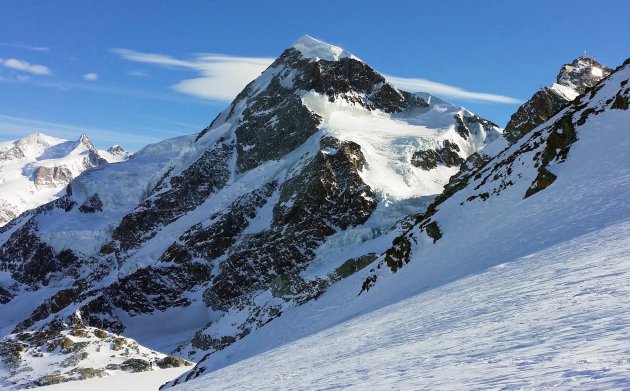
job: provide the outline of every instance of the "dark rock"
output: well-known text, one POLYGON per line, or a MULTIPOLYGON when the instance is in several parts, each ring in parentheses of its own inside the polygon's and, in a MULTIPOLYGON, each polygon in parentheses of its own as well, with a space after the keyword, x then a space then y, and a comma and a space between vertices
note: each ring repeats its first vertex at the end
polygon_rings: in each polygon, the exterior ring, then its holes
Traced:
POLYGON ((98 194, 94 194, 86 200, 79 208, 79 211, 83 213, 91 213, 102 212, 103 204, 98 194))
POLYGON ((437 223, 438 222, 433 221, 432 222, 428 224, 424 227, 427 234, 427 235, 433 239, 434 243, 438 241, 442 237, 442 233, 437 223))
POLYGON ((392 246, 386 251, 385 256, 385 262, 388 266, 392 272, 396 272, 402 267, 410 261, 411 249, 411 243, 409 239, 406 235, 402 235, 397 237, 393 241, 392 246))
POLYGON ((167 356, 157 362, 157 366, 164 369, 167 368, 172 368, 186 366, 190 366, 193 364, 189 362, 180 358, 172 356, 167 356))
POLYGON ((118 366, 122 370, 135 373, 136 372, 143 372, 151 370, 151 364, 149 361, 141 359, 132 358, 125 361, 118 366))
POLYGON ((378 258, 377 254, 373 253, 369 253, 360 257, 348 259, 348 260, 334 270, 332 278, 334 281, 349 277, 351 275, 361 270, 366 267, 372 263, 378 258))
POLYGON ((464 158, 459 155, 460 149, 456 144, 445 139, 441 148, 418 151, 413 154, 411 161, 412 165, 416 166, 428 171, 437 167, 439 163, 447 167, 459 166, 464 162, 464 158))
POLYGON ((268 199, 277 188, 277 182, 271 182, 256 190, 238 198, 223 212, 213 217, 212 222, 204 228, 202 224, 195 225, 182 235, 177 242, 170 246, 160 259, 163 261, 170 261, 178 263, 188 262, 194 257, 209 260, 219 257, 233 245, 243 231, 256 216, 256 210, 266 204, 268 199))
POLYGON ((221 263, 221 270, 204 296, 208 305, 218 310, 224 310, 231 306, 238 298, 254 290, 267 288, 277 276, 291 276, 304 269, 314 256, 314 249, 321 244, 326 237, 335 233, 337 228, 344 229, 363 223, 367 220, 376 206, 375 196, 372 191, 362 180, 358 173, 362 170, 365 161, 359 146, 352 142, 345 142, 332 138, 326 138, 321 141, 322 151, 297 175, 285 182, 280 189, 280 199, 274 209, 271 229, 245 238, 229 253, 227 260, 221 263))

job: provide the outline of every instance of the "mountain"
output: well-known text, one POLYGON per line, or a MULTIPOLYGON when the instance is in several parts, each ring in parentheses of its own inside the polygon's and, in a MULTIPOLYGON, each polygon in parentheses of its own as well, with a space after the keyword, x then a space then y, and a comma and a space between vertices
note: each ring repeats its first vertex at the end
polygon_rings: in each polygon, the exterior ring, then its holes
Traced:
POLYGON ((390 244, 369 266, 329 288, 319 299, 289 310, 273 322, 198 362, 194 370, 168 385, 177 390, 239 388, 274 389, 346 388, 406 389, 497 388, 623 389, 628 387, 628 331, 630 324, 627 280, 630 275, 630 171, 628 125, 630 118, 630 59, 541 125, 531 130, 467 176, 456 175, 427 209, 383 236, 390 244))
POLYGON ((572 101, 587 90, 597 84, 600 80, 609 75, 612 70, 598 63, 594 58, 586 56, 580 56, 570 63, 562 66, 554 84, 549 87, 545 87, 538 91, 513 114, 505 128, 505 137, 511 145, 515 143, 520 137, 546 121, 572 101))
POLYGON ((502 137, 502 131, 494 124, 465 109, 428 94, 413 94, 398 90, 364 62, 347 51, 305 36, 285 51, 199 134, 172 139, 148 146, 124 162, 87 171, 70 182, 61 198, 27 212, 0 229, 0 311, 9 315, 0 320, 1 346, 29 345, 31 349, 13 354, 15 364, 0 377, 17 388, 37 384, 44 376, 59 375, 65 380, 83 377, 74 370, 88 364, 107 373, 94 349, 90 361, 71 361, 64 367, 41 365, 36 352, 69 333, 93 328, 135 339, 139 345, 195 361, 222 350, 291 310, 320 297, 329 289, 374 262, 390 246, 392 233, 414 222, 405 217, 427 207, 467 157, 502 137), (44 335, 36 343, 28 342, 30 332, 44 335), (32 371, 28 380, 21 377, 22 371, 32 371))
POLYGON ((556 78, 557 82, 550 87, 545 87, 538 91, 513 114, 504 131, 504 137, 496 139, 481 150, 470 155, 460 167, 459 172, 449 181, 453 184, 465 182, 478 170, 488 163, 490 159, 518 140, 533 129, 548 120, 575 99, 610 74, 612 70, 600 64, 593 57, 581 56, 571 62, 562 66, 556 78))
POLYGON ((76 142, 52 137, 39 133, 35 133, 14 141, 0 143, 0 227, 4 225, 25 211, 54 200, 70 181, 86 170, 100 166, 107 163, 119 162, 127 159, 130 155, 119 146, 113 147, 106 151, 98 151, 85 133, 76 142))

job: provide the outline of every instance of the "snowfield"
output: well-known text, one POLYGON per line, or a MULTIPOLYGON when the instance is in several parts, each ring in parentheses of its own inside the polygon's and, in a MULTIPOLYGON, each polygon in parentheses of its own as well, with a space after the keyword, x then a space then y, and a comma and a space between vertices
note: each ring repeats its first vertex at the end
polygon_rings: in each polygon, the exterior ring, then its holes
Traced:
POLYGON ((444 389, 547 389, 624 389, 630 386, 630 257, 630 222, 623 222, 516 260, 498 265, 486 271, 428 291, 219 370, 174 388, 178 390, 276 390, 389 389, 393 390, 444 389))

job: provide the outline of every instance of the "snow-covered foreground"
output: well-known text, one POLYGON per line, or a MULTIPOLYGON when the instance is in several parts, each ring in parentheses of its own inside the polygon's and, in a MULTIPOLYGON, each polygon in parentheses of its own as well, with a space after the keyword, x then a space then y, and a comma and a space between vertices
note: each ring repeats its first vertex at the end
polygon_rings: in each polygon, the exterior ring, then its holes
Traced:
POLYGON ((206 375, 174 389, 180 390, 219 389, 376 389, 441 389, 518 388, 605 389, 630 387, 630 246, 630 222, 624 222, 588 234, 514 261, 499 265, 480 273, 423 293, 206 375))
POLYGON ((65 383, 37 388, 37 390, 46 391, 83 391, 87 390, 92 391, 151 391, 156 390, 163 384, 169 380, 180 375, 189 368, 179 367, 154 371, 124 374, 119 375, 73 382, 65 383))

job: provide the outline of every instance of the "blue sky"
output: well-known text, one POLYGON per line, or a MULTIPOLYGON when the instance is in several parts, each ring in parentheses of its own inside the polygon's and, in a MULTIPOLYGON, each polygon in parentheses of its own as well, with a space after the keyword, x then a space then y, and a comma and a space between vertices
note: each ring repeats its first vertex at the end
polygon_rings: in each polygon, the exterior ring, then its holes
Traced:
POLYGON ((151 142, 201 130, 229 103, 231 97, 273 59, 305 33, 345 48, 384 74, 400 78, 399 82, 433 89, 435 93, 503 126, 522 101, 539 88, 552 83, 561 65, 586 52, 606 65, 616 67, 630 55, 630 2, 625 0, 557 1, 263 1, 52 1, 3 0, 0 15, 0 140, 12 139, 37 131, 71 139, 86 131, 100 148, 119 143, 134 151, 151 142))

